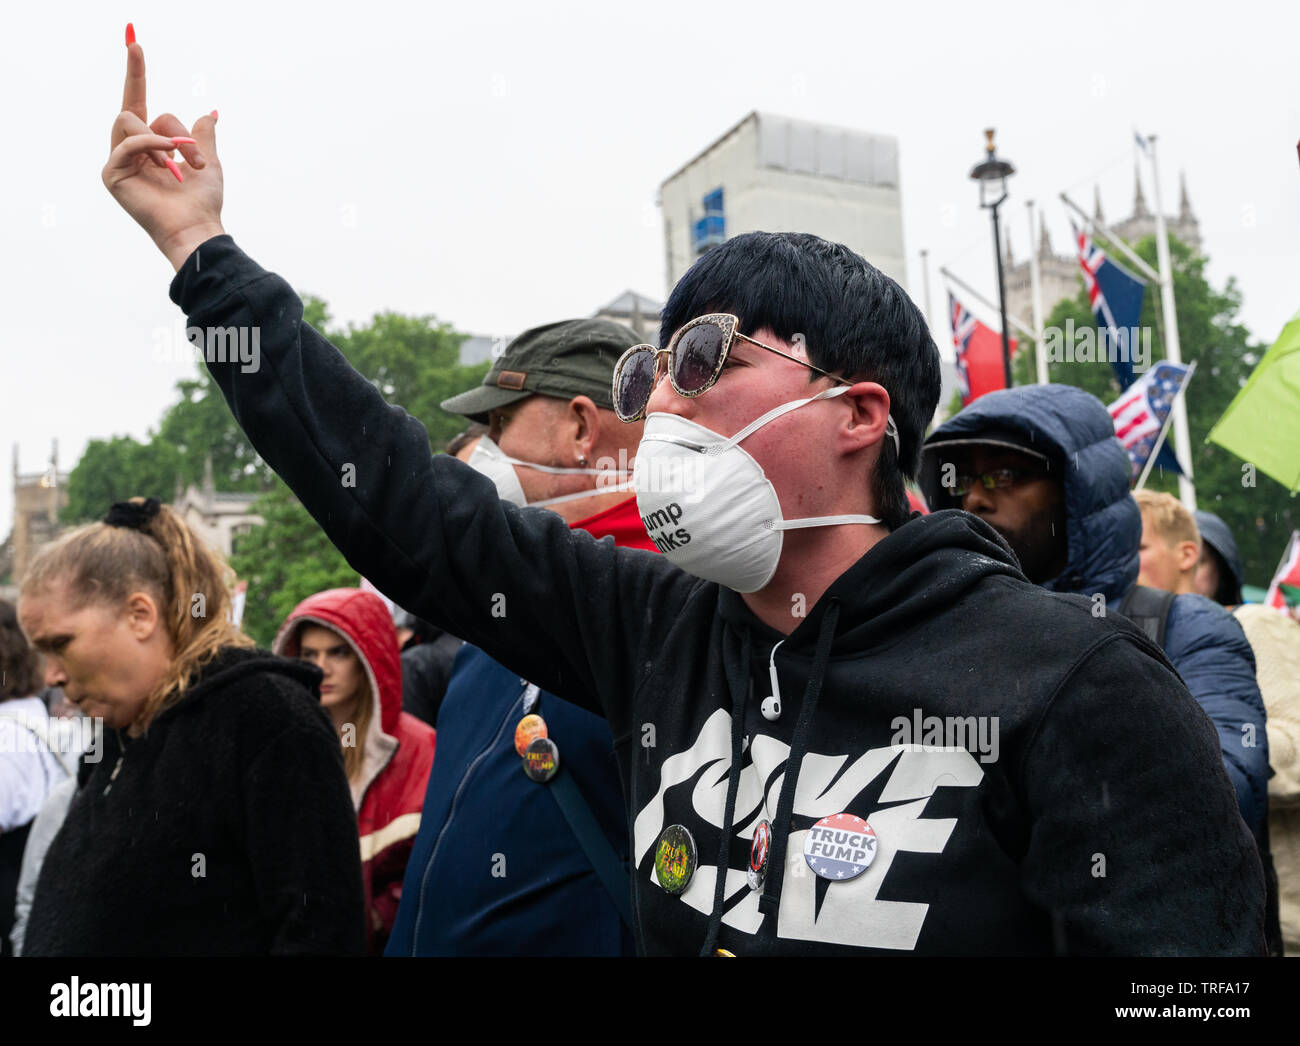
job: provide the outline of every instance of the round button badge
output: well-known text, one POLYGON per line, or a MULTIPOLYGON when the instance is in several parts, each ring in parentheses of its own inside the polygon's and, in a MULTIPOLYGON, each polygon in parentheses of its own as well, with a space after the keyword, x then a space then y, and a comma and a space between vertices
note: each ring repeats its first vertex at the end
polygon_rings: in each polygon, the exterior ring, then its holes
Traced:
POLYGON ((866 870, 876 857, 878 840, 874 831, 867 821, 852 814, 840 813, 819 820, 808 830, 804 844, 804 855, 809 866, 818 876, 831 881, 845 881, 856 877, 866 870))
POLYGON ((537 737, 529 744, 522 757, 525 772, 534 782, 545 783, 555 776, 559 766, 559 757, 558 748, 553 741, 545 737, 537 737))
POLYGON ((684 826, 675 824, 664 829, 659 838, 655 856, 655 872, 660 885, 671 895, 680 895, 687 888, 693 876, 697 862, 696 844, 690 832, 684 826))
POLYGON ((543 718, 536 714, 529 714, 522 717, 515 728, 514 743, 517 752, 522 758, 530 745, 536 738, 544 738, 548 736, 547 726, 543 718))

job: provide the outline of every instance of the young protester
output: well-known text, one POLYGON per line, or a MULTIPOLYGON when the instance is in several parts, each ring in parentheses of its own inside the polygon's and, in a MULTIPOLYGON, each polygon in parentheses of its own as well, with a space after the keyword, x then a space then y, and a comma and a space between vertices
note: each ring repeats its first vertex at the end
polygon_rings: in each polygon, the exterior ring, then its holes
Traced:
POLYGON ((41 549, 21 580, 19 614, 24 632, 51 663, 54 683, 104 727, 102 752, 81 761, 76 792, 41 867, 23 949, 25 956, 359 954, 364 946, 360 860, 339 745, 314 691, 320 677, 316 669, 261 652, 229 622, 228 570, 176 514, 153 499, 136 499, 114 505, 104 521, 81 526, 41 549))
POLYGON ((309 662, 322 671, 321 701, 339 735, 354 808, 357 812, 366 907, 369 954, 382 954, 398 908, 406 866, 420 821, 426 787, 435 754, 435 731, 402 709, 402 680, 396 632, 390 612, 378 595, 357 589, 333 589, 308 597, 289 614, 272 645, 276 654, 309 662))
MULTIPOLYGON (((211 117, 195 123, 184 183, 162 181, 148 154, 174 144, 146 126, 142 52, 131 45, 126 94, 103 181, 177 268, 171 294, 197 325, 260 326, 263 365, 253 372, 215 360, 208 365, 243 430, 354 565, 407 608, 477 645, 522 677, 608 718, 632 822, 633 904, 639 948, 649 954, 989 954, 1260 953, 1263 883, 1254 844, 1237 814, 1209 726, 1156 647, 1133 625, 1092 615, 1090 600, 1061 598, 1028 583, 997 533, 970 514, 947 511, 909 520, 905 489, 939 395, 939 357, 920 314, 898 285, 846 248, 804 234, 743 234, 703 254, 670 294, 659 346, 631 350, 616 367, 611 399, 621 420, 647 419, 634 465, 638 511, 662 557, 573 530, 558 515, 508 504, 490 480, 447 455, 430 456, 424 428, 384 398, 305 322, 293 288, 246 257, 220 225, 221 178, 211 117), (987 746, 950 736, 968 722, 984 729, 987 746)), ((155 128, 179 134, 180 121, 160 116, 155 128)))
MULTIPOLYGON (((440 715, 440 752, 429 786, 424 818, 409 868, 388 955, 626 955, 635 950, 631 927, 627 824, 610 729, 602 717, 539 688, 476 647, 467 645, 458 656, 440 715)), ((491 421, 458 455, 491 478, 501 498, 517 505, 543 506, 578 531, 625 547, 653 549, 617 463, 634 455, 641 425, 622 425, 614 412, 609 390, 615 361, 637 341, 631 330, 607 320, 571 320, 531 329, 512 341, 479 386, 443 402, 443 409, 491 421)))
POLYGON ((1144 489, 1133 493, 1141 514, 1142 526, 1139 554, 1139 569, 1138 584, 1177 594, 1195 594, 1198 565, 1201 561, 1202 541, 1192 514, 1173 495, 1144 489))

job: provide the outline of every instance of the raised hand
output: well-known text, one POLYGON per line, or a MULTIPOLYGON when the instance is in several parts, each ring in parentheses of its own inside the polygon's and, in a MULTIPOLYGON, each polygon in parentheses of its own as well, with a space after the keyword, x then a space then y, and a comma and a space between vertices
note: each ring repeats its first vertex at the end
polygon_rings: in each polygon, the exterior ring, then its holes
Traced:
POLYGON ((147 124, 145 65, 143 51, 130 25, 127 29, 127 66, 122 109, 112 125, 111 154, 102 172, 103 182, 115 199, 145 229, 176 270, 202 241, 224 232, 220 219, 223 190, 222 170, 215 149, 215 111, 198 119, 190 130, 173 114, 164 113, 147 124), (178 149, 186 164, 181 167, 171 157, 178 149))

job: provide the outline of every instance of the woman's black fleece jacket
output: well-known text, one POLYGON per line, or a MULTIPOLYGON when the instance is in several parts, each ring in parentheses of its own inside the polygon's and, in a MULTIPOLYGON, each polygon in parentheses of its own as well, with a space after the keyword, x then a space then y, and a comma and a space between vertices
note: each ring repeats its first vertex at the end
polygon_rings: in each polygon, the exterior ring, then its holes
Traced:
POLYGON ((25 956, 109 956, 364 955, 364 913, 358 831, 337 734, 319 703, 319 669, 258 650, 227 648, 202 668, 179 702, 160 713, 140 738, 105 730, 101 759, 81 762, 77 791, 42 866, 24 944, 25 956))

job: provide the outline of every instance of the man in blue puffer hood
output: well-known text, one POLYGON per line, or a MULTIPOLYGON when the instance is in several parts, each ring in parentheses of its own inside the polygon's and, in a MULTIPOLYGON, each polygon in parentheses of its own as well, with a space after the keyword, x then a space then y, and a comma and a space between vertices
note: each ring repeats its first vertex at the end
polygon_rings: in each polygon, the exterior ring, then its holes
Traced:
MULTIPOLYGON (((1129 493, 1130 464, 1105 407, 1093 396, 1069 385, 1035 385, 988 393, 935 430, 925 443, 920 482, 932 508, 962 507, 1000 531, 1021 560, 1027 578, 1052 591, 1086 595, 1113 612, 1137 582, 1142 523, 1139 507, 1129 493)), ((1256 680, 1253 653, 1238 622, 1217 605, 1199 595, 1177 595, 1169 609, 1164 642, 1166 654, 1218 731, 1223 760, 1243 818, 1259 842, 1267 812, 1267 781, 1270 774, 1264 708, 1256 680)))

